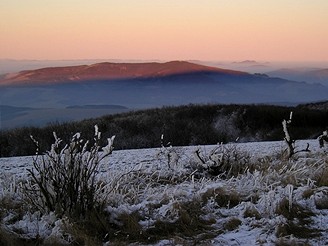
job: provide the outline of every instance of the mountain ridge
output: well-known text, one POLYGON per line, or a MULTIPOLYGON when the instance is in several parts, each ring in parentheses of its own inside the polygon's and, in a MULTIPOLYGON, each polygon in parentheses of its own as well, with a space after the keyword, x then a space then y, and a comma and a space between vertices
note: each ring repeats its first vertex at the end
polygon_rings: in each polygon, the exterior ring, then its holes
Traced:
POLYGON ((59 67, 49 67, 32 70, 27 70, 16 73, 10 73, 5 75, 3 79, 0 79, 0 85, 39 84, 50 84, 70 82, 78 82, 94 80, 109 80, 154 78, 158 78, 185 74, 202 73, 209 73, 231 75, 248 75, 248 73, 244 72, 196 64, 185 61, 172 61, 170 62, 160 63, 156 62, 138 63, 117 63, 105 62, 88 65, 82 65, 59 67))
POLYGON ((298 69, 288 68, 283 68, 285 69, 280 69, 268 72, 267 74, 272 77, 277 77, 284 78, 289 80, 298 81, 305 81, 311 83, 319 83, 324 85, 328 85, 328 69, 326 68, 302 68, 298 69))

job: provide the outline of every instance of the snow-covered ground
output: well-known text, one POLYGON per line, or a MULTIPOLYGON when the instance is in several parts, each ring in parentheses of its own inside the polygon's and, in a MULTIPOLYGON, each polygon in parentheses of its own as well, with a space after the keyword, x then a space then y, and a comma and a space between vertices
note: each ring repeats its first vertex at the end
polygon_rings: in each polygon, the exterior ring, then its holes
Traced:
MULTIPOLYGON (((328 187, 318 183, 319 175, 328 174, 328 162, 327 147, 320 149, 317 140, 296 141, 296 150, 305 149, 309 142, 311 152, 299 152, 290 161, 282 157, 286 145, 283 141, 271 142, 243 143, 212 146, 197 146, 115 151, 102 161, 99 177, 105 184, 109 193, 107 210, 111 215, 110 219, 112 223, 120 224, 119 218, 120 214, 132 214, 136 212, 140 215, 139 224, 144 231, 150 228, 154 228, 157 221, 179 225, 178 222, 183 213, 192 222, 194 210, 200 203, 198 218, 209 224, 208 229, 186 236, 181 233, 163 238, 156 242, 152 241, 151 245, 186 245, 200 242, 204 245, 280 245, 292 244, 328 245, 328 187), (254 170, 244 170, 240 175, 227 177, 210 175, 192 168, 201 165, 195 153, 196 149, 206 163, 205 165, 212 165, 209 156, 218 157, 223 153, 238 153, 237 158, 245 158, 245 165, 255 164, 254 170), (287 215, 278 207, 283 205, 285 201, 287 205, 287 215), (303 227, 307 229, 302 235, 296 232, 303 227), (301 213, 308 214, 306 222, 301 213)), ((53 214, 28 213, 18 220, 13 220, 14 213, 7 211, 1 218, 2 229, 18 232, 25 237, 41 237, 45 239, 57 237, 64 242, 69 242, 69 238, 63 231, 62 222, 53 214)), ((29 178, 27 170, 32 168, 33 157, 0 158, 0 199, 10 196, 19 199, 20 193, 19 183, 29 178)), ((144 241, 133 245, 143 245, 148 243, 144 241)), ((110 245, 110 237, 104 244, 110 245)))
MULTIPOLYGON (((152 168, 158 168, 161 170, 167 165, 161 166, 168 161, 160 158, 161 148, 153 148, 151 149, 121 150, 113 151, 113 154, 103 161, 102 171, 110 171, 108 170, 125 168, 124 169, 132 168, 138 165, 150 166, 152 168)), ((26 169, 32 168, 33 158, 32 156, 25 156, 21 157, 0 158, 0 167, 2 171, 0 175, 2 181, 4 176, 11 177, 22 178, 27 174, 26 169)), ((238 146, 238 150, 247 152, 254 157, 262 157, 271 155, 275 153, 278 153, 286 148, 284 141, 275 141, 269 142, 255 142, 232 144, 238 146)), ((174 147, 175 151, 181 152, 180 158, 183 159, 178 162, 184 162, 191 158, 193 151, 198 148, 205 152, 210 152, 213 148, 218 147, 215 145, 206 145, 202 146, 174 147)), ((319 145, 317 140, 303 140, 296 142, 300 149, 305 148, 307 143, 310 143, 312 150, 319 150, 319 145)))

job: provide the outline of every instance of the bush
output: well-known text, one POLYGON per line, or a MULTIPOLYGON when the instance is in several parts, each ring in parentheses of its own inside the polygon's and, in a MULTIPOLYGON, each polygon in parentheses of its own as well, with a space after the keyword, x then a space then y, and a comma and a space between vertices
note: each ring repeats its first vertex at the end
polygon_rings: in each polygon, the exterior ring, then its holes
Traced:
MULTIPOLYGON (((24 193, 30 203, 37 209, 44 212, 54 211, 59 216, 65 215, 71 218, 76 218, 87 215, 95 209, 102 205, 103 201, 99 197, 100 188, 97 181, 97 175, 101 160, 112 153, 114 137, 108 138, 108 145, 102 148, 102 154, 97 153, 101 150, 99 143, 101 135, 96 125, 95 128, 94 143, 90 148, 89 141, 84 141, 81 137, 80 133, 75 134, 72 138, 70 142, 62 147, 62 140, 57 137, 54 132, 55 141, 50 150, 43 156, 37 155, 33 162, 34 170, 28 170, 32 180, 25 184, 24 193)), ((38 142, 34 141, 38 147, 38 142)))
POLYGON ((204 172, 210 175, 215 176, 219 176, 222 178, 227 178, 236 177, 240 174, 243 174, 248 171, 253 172, 255 169, 255 165, 250 161, 250 157, 249 153, 239 150, 235 144, 230 144, 228 145, 219 145, 213 149, 207 154, 199 148, 194 151, 194 156, 197 163, 191 163, 192 168, 200 172, 204 172))

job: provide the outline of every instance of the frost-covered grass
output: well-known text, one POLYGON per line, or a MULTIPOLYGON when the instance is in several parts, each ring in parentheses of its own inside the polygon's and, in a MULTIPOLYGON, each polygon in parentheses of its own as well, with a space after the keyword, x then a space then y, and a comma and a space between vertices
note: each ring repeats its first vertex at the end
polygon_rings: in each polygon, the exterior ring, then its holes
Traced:
POLYGON ((178 245, 328 245, 328 148, 319 148, 318 140, 296 141, 296 147, 303 150, 309 142, 311 152, 298 153, 288 160, 284 151, 286 147, 284 142, 268 142, 248 143, 219 146, 199 146, 117 151, 101 161, 97 181, 102 193, 98 194, 107 202, 104 211, 94 212, 86 218, 73 221, 65 216, 60 217, 53 212, 41 213, 25 202, 20 184, 29 178, 27 169, 32 168, 33 162, 32 157, 0 158, 0 167, 2 171, 0 175, 0 217, 1 221, 0 244, 5 244, 10 241, 17 244, 42 244, 106 245, 178 245), (220 174, 214 175, 206 170, 216 161, 222 161, 222 152, 229 158, 230 165, 245 165, 230 175, 220 174), (205 164, 201 162, 195 153, 197 150, 205 164))

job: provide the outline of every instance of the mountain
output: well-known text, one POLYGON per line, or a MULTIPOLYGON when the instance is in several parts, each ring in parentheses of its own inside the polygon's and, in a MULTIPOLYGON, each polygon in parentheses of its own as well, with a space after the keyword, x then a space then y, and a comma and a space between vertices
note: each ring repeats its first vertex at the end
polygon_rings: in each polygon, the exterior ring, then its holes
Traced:
POLYGON ((237 64, 248 65, 255 65, 259 64, 257 61, 253 60, 245 60, 243 61, 238 61, 240 62, 236 61, 238 62, 233 62, 233 64, 237 64))
MULTIPOLYGON (((312 84, 270 77, 265 74, 254 74, 202 65, 183 61, 173 61, 164 63, 151 62, 145 63, 110 63, 106 62, 89 65, 82 65, 62 67, 50 67, 7 74, 0 81, 0 104, 21 107, 25 107, 43 109, 38 111, 29 110, 29 117, 16 116, 16 123, 24 124, 39 118, 36 114, 43 115, 42 122, 49 120, 54 121, 58 114, 58 120, 63 121, 72 119, 71 115, 75 114, 81 105, 120 105, 131 110, 136 109, 191 104, 223 103, 228 104, 252 104, 257 103, 293 105, 297 104, 327 100, 328 88, 320 84, 312 84), (67 108, 74 104, 76 108, 67 108)), ((79 116, 93 117, 92 112, 97 110, 91 106, 83 106, 83 112, 79 110, 79 116)), ((97 107, 102 112, 107 109, 97 107)), ((122 109, 114 109, 118 111, 122 109)))
POLYGON ((279 77, 296 81, 305 81, 311 83, 320 83, 324 85, 328 86, 328 69, 318 69, 304 68, 302 69, 281 69, 272 71, 267 73, 268 75, 272 76, 279 77))
POLYGON ((200 65, 181 61, 171 61, 173 62, 161 63, 111 63, 107 62, 90 65, 85 65, 61 67, 51 67, 24 71, 17 73, 10 73, 5 75, 0 82, 1 85, 35 84, 54 84, 72 82, 78 82, 94 80, 109 80, 145 78, 156 78, 176 75, 198 73, 211 73, 235 75, 246 75, 246 73, 230 70, 200 65))

